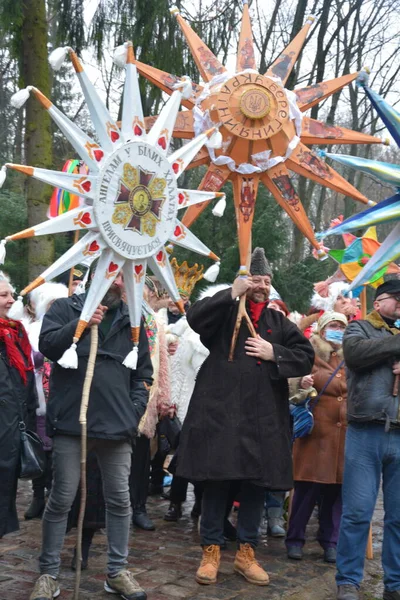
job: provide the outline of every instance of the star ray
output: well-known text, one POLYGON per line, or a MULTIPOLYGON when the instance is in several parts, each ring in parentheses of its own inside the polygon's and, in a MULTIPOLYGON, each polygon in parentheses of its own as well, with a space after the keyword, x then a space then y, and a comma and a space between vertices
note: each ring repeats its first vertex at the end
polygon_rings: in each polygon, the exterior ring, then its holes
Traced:
POLYGON ((204 81, 209 82, 216 76, 226 72, 226 69, 208 47, 186 22, 182 17, 177 10, 173 10, 182 31, 186 39, 191 51, 193 57, 204 81))
POLYGON ((285 211, 299 229, 317 251, 321 257, 325 254, 320 250, 320 245, 315 237, 313 229, 299 197, 292 184, 290 175, 285 165, 281 163, 270 169, 268 172, 261 175, 261 179, 265 185, 273 195, 278 203, 285 211))
POLYGON ((8 241, 18 240, 42 235, 46 235, 79 230, 92 229, 97 226, 94 218, 93 217, 93 207, 87 207, 79 207, 34 226, 21 231, 5 238, 8 241))
POLYGON ((154 274, 162 283, 171 298, 177 306, 182 314, 184 314, 183 302, 180 296, 178 288, 177 288, 172 268, 168 259, 168 255, 164 248, 155 255, 149 258, 149 266, 154 274))
POLYGON ((322 185, 356 200, 364 204, 370 204, 371 202, 353 186, 342 177, 335 170, 330 167, 313 152, 301 143, 300 143, 286 162, 289 169, 297 173, 315 181, 322 185))
POLYGON ((121 131, 123 136, 126 141, 133 139, 146 138, 143 111, 138 80, 137 70, 134 61, 134 56, 132 43, 128 41, 126 65, 126 76, 124 88, 121 131))
POLYGON ((241 29, 238 47, 236 68, 236 72, 244 71, 246 69, 256 69, 256 65, 252 29, 249 12, 247 0, 245 0, 243 7, 241 29))
POLYGON ((351 74, 345 75, 334 79, 319 83, 314 84, 303 88, 295 89, 294 92, 297 97, 297 103, 301 111, 304 112, 332 95, 353 81, 358 77, 359 72, 351 74))
POLYGON ((315 119, 303 117, 302 126, 301 140, 305 145, 320 144, 377 144, 384 143, 383 140, 373 136, 334 125, 327 124, 315 119))
POLYGON ((94 256, 106 247, 106 243, 98 232, 89 232, 77 242, 59 258, 47 269, 38 277, 25 288, 21 291, 21 295, 24 296, 44 283, 54 279, 64 272, 85 260, 90 256, 94 256))
POLYGON ((268 77, 279 77, 282 81, 285 84, 297 60, 305 42, 308 32, 315 18, 310 16, 303 27, 279 56, 271 65, 268 69, 265 74, 268 77))
POLYGON ((90 114, 92 122, 100 142, 101 146, 109 152, 113 152, 114 149, 123 142, 122 135, 116 123, 112 118, 109 112, 93 84, 92 84, 76 54, 73 50, 69 50, 69 54, 84 95, 90 114))
POLYGON ((97 177, 86 175, 65 173, 46 169, 30 167, 23 165, 9 163, 5 163, 7 167, 24 173, 38 180, 64 190, 73 194, 75 194, 93 201, 95 197, 97 185, 97 177))

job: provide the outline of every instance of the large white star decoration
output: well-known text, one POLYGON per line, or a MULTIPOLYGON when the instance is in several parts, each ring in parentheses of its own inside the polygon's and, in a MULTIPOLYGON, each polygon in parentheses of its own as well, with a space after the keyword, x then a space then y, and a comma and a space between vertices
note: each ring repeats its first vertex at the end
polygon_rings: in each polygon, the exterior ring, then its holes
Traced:
POLYGON ((6 167, 20 171, 52 185, 82 196, 84 202, 83 206, 8 237, 2 241, 3 248, 7 241, 68 231, 85 230, 86 234, 52 265, 22 291, 19 299, 30 291, 90 256, 99 255, 99 262, 89 289, 71 345, 58 363, 67 368, 77 368, 76 345, 100 302, 120 271, 123 270, 131 327, 133 348, 124 361, 126 367, 135 368, 137 361, 143 291, 146 271, 148 267, 163 284, 179 308, 183 312, 183 304, 176 286, 165 245, 173 243, 218 261, 218 257, 177 219, 178 210, 195 204, 224 196, 220 193, 180 189, 176 181, 205 143, 212 144, 219 135, 215 127, 198 136, 168 156, 171 138, 181 101, 193 93, 189 78, 182 78, 149 132, 146 133, 132 45, 129 41, 126 45, 126 76, 123 98, 122 122, 119 128, 87 76, 80 61, 71 48, 58 49, 49 57, 53 67, 59 68, 63 59, 69 54, 78 77, 99 142, 89 137, 60 111, 36 88, 31 86, 16 93, 12 101, 15 106, 22 106, 32 92, 54 120, 89 169, 89 175, 71 174, 9 163, 2 168, 3 181, 6 167))

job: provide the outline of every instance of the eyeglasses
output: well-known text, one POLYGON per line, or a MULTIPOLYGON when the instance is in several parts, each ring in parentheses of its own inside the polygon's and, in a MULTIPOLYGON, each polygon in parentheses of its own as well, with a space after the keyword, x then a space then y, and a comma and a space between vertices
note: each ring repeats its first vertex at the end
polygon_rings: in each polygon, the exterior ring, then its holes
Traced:
POLYGON ((398 302, 400 302, 400 293, 396 294, 395 294, 381 298, 377 298, 379 299, 375 300, 379 302, 387 299, 394 299, 398 302))

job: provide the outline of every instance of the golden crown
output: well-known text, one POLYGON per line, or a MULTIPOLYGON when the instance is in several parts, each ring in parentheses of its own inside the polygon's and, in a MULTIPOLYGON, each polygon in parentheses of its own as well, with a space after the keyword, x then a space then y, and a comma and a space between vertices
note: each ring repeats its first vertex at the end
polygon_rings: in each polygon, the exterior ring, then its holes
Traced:
POLYGON ((170 261, 173 271, 176 284, 180 293, 190 297, 191 294, 197 282, 203 278, 204 265, 199 266, 197 263, 190 267, 188 265, 186 260, 180 266, 175 257, 170 261))

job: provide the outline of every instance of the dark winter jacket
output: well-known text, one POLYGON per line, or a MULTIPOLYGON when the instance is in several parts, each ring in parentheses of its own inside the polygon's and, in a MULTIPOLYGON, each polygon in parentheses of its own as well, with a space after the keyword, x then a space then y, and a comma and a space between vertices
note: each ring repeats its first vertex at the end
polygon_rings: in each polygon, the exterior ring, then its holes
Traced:
MULTIPOLYGON (((127 306, 122 302, 112 326, 104 338, 99 334, 99 343, 93 380, 90 393, 87 421, 88 437, 121 440, 129 440, 135 436, 140 419, 145 410, 148 398, 148 391, 152 382, 152 367, 148 347, 147 337, 142 325, 140 333, 139 353, 137 369, 133 371, 121 364, 132 348, 130 323, 127 306)), ((70 346, 85 298, 81 295, 75 295, 70 298, 56 300, 44 318, 39 340, 39 349, 48 358, 54 362, 50 383, 50 393, 47 408, 47 431, 50 436, 57 434, 80 435, 79 413, 83 386, 90 348, 90 330, 86 331, 77 345, 78 363, 78 370, 65 369, 58 365, 57 361, 70 346)))
POLYGON ((400 336, 397 329, 389 327, 378 312, 374 311, 368 315, 366 320, 353 321, 347 326, 344 336, 343 347, 347 370, 348 400, 347 398, 348 421, 366 421, 379 420, 388 424, 392 422, 400 425, 399 410, 399 396, 393 396, 394 376, 392 370, 393 361, 400 360, 400 336))
POLYGON ((37 402, 33 371, 27 372, 27 385, 24 384, 18 371, 9 365, 4 345, 0 342, 0 539, 3 535, 19 529, 16 507, 16 497, 20 457, 20 437, 19 422, 22 409, 23 418, 27 429, 35 430, 35 426, 37 402))
POLYGON ((292 487, 292 461, 287 378, 309 374, 313 364, 314 352, 310 344, 296 326, 277 311, 264 308, 258 323, 258 334, 273 344, 276 362, 259 360, 246 355, 244 347, 246 339, 250 336, 247 326, 242 323, 239 333, 233 362, 227 362, 239 303, 231 298, 231 288, 195 303, 189 310, 187 315, 188 321, 193 330, 200 334, 201 342, 211 353, 200 368, 181 434, 177 474, 192 480, 251 480, 260 485, 273 489, 286 490, 292 487))

